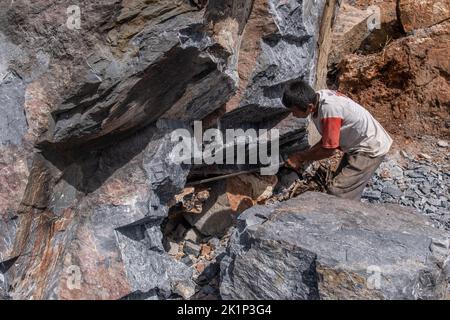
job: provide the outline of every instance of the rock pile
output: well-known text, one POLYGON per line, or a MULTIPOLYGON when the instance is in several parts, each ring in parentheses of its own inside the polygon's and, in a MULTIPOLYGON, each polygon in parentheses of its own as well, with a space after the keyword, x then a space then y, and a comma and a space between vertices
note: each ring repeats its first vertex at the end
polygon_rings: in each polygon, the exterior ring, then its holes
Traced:
POLYGON ((432 158, 423 153, 421 157, 414 158, 405 152, 400 152, 404 155, 391 156, 382 164, 372 180, 364 192, 363 197, 366 201, 373 203, 391 203, 414 208, 430 217, 436 224, 436 226, 450 230, 450 173, 448 165, 441 164, 434 162, 432 158))

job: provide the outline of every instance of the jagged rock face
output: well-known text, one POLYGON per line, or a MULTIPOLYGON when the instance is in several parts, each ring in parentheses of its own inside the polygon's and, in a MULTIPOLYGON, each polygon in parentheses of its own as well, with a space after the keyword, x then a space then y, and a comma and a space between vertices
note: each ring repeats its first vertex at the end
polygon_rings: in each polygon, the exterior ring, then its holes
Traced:
POLYGON ((139 0, 131 1, 107 0, 78 2, 81 12, 81 30, 69 29, 66 23, 73 13, 66 13, 71 1, 34 0, 0 3, 0 108, 4 115, 0 121, 0 235, 0 269, 12 298, 68 299, 167 298, 189 285, 190 273, 184 265, 169 258, 162 245, 160 226, 174 195, 182 191, 190 167, 173 164, 168 157, 172 147, 169 133, 178 128, 189 128, 193 120, 216 119, 223 111, 252 109, 241 120, 252 118, 252 127, 280 127, 286 138, 305 137, 304 127, 293 125, 293 120, 280 120, 286 116, 280 101, 283 83, 296 78, 314 79, 317 32, 324 1, 215 1, 139 0))
POLYGON ((250 208, 240 216, 237 228, 230 241, 227 257, 221 261, 221 296, 225 299, 441 299, 448 298, 448 275, 445 270, 450 260, 449 237, 447 233, 433 228, 427 219, 412 211, 391 207, 375 206, 338 199, 320 193, 307 193, 288 201, 271 206, 258 206, 250 208))

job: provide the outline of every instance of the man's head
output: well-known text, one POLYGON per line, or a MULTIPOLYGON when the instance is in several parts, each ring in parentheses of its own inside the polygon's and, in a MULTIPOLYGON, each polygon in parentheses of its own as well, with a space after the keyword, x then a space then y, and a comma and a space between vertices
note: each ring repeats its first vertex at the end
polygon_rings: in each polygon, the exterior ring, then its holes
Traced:
POLYGON ((282 101, 285 106, 292 111, 294 116, 298 118, 306 118, 312 113, 316 112, 317 95, 314 89, 307 83, 303 81, 297 81, 289 84, 285 90, 282 101))

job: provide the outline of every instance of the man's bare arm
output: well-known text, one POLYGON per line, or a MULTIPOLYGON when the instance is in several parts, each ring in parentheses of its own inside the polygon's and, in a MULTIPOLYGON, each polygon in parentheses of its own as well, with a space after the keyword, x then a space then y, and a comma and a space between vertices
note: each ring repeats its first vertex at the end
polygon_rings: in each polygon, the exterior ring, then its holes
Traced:
POLYGON ((322 143, 321 141, 308 150, 300 152, 290 156, 288 162, 291 166, 298 167, 301 162, 308 161, 313 161, 325 159, 330 157, 334 155, 337 149, 331 149, 322 147, 322 143))

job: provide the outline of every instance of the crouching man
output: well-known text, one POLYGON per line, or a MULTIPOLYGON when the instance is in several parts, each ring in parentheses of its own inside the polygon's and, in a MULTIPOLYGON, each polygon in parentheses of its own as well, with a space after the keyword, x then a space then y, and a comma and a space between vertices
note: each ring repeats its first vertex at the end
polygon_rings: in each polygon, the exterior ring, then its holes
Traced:
POLYGON ((309 150, 291 155, 287 164, 297 169, 306 161, 320 160, 330 157, 339 149, 345 153, 343 158, 328 189, 330 194, 347 199, 360 200, 364 189, 390 149, 392 143, 392 139, 378 121, 364 108, 349 98, 337 92, 329 90, 322 90, 317 92, 305 82, 297 81, 288 85, 283 95, 283 104, 290 109, 295 117, 302 118, 310 117, 323 139, 309 150))

